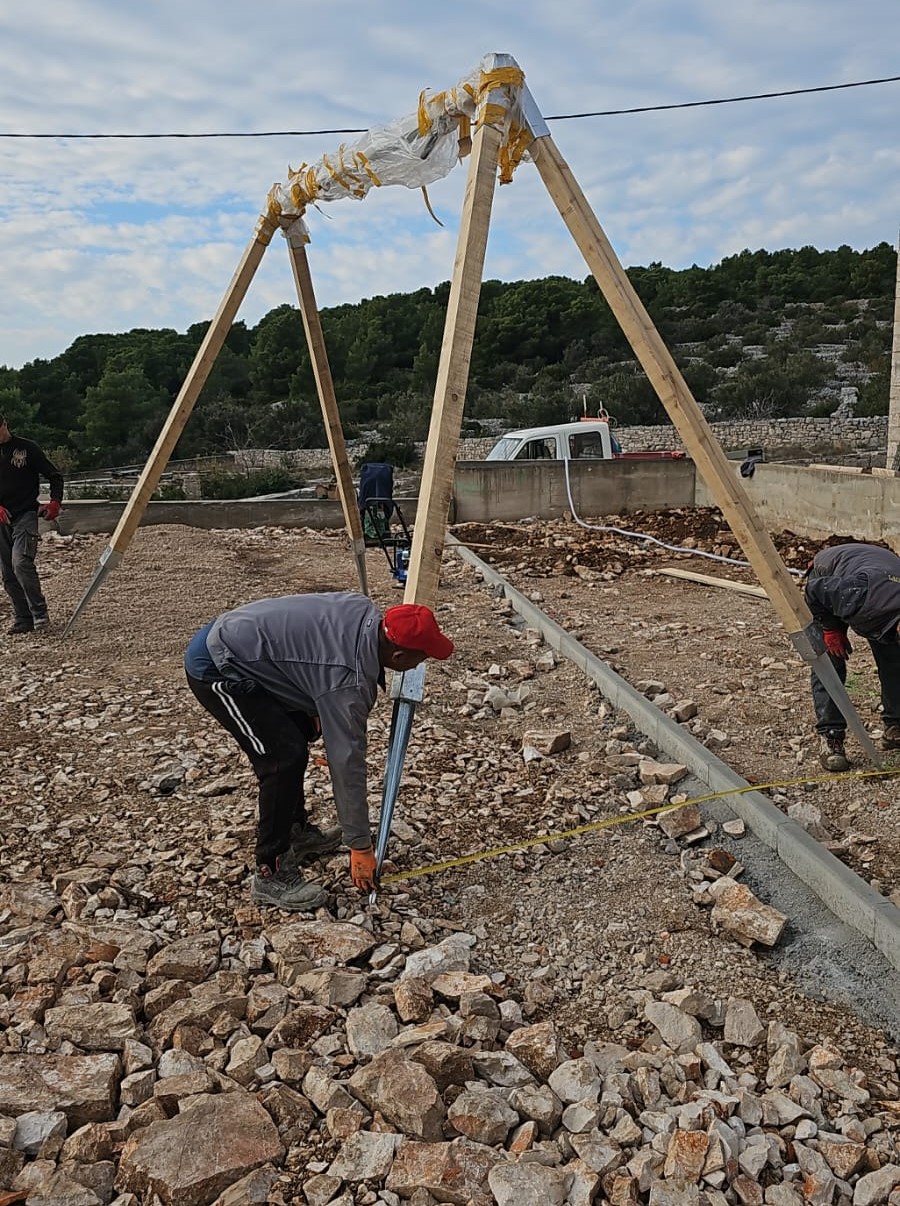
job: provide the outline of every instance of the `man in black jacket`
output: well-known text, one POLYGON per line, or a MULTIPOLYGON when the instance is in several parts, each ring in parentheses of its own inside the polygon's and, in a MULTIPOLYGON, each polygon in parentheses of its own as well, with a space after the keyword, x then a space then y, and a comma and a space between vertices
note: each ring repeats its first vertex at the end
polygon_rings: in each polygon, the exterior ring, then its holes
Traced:
MULTIPOLYGON (((869 641, 880 680, 884 730, 881 745, 886 750, 900 749, 900 635, 900 558, 886 548, 862 543, 850 543, 823 549, 814 557, 805 586, 805 598, 814 618, 821 626, 827 651, 842 682, 846 680, 846 660, 853 651, 847 636, 849 627, 869 641)), ((847 771, 849 764, 844 748, 846 720, 813 671, 812 690, 817 722, 816 727, 821 739, 820 762, 829 771, 847 771)))
POLYGON ((59 515, 63 494, 63 477, 36 443, 11 434, 6 417, 0 416, 0 566, 4 588, 12 603, 14 621, 7 631, 11 635, 45 629, 49 623, 47 607, 35 563, 38 541, 38 517, 53 521, 59 515), (40 476, 49 479, 51 501, 39 505, 40 476))

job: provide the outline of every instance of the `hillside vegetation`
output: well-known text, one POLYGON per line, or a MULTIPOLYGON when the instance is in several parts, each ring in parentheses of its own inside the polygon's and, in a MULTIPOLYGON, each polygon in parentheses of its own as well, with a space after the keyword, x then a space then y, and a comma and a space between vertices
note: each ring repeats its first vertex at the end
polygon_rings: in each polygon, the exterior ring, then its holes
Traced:
MULTIPOLYGON (((710 418, 827 415, 838 406, 842 387, 855 386, 857 415, 887 412, 896 252, 884 242, 873 249, 745 251, 709 268, 670 269, 656 263, 628 270, 632 280, 696 396, 710 418)), ((623 424, 666 422, 666 417, 593 279, 548 278, 510 283, 484 282, 466 409, 471 431, 482 418, 498 418, 511 425, 563 421, 583 406, 605 406, 623 424)), ((135 463, 146 458, 208 326, 198 322, 184 334, 168 329, 79 336, 61 355, 13 369, 0 367, 0 407, 19 431, 36 439, 67 468, 135 463)), ((377 427, 386 443, 425 438, 450 285, 333 307, 321 312, 328 353, 347 436, 377 427)), ((252 446, 282 448, 323 446, 325 442, 302 325, 296 307, 286 304, 269 312, 255 327, 234 324, 175 454, 182 457, 252 446)))

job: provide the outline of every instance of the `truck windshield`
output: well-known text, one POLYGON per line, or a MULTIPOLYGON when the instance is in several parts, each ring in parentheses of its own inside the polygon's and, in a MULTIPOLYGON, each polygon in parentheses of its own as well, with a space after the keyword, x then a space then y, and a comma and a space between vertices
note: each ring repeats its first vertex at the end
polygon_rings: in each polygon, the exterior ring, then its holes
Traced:
POLYGON ((510 459, 512 453, 518 445, 519 440, 502 437, 494 446, 488 454, 486 460, 505 460, 510 459))

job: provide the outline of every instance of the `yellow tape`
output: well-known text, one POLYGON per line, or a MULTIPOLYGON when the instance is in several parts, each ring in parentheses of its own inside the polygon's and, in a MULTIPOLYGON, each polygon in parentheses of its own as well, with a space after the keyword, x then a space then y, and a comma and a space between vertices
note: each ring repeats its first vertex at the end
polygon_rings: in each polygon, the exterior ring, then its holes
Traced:
POLYGON ((314 201, 318 195, 319 189, 315 168, 308 166, 304 161, 296 173, 291 174, 292 182, 290 190, 291 199, 295 207, 299 209, 314 201))
POLYGON ((381 187, 381 180, 371 167, 367 157, 362 151, 357 151, 354 156, 358 164, 363 170, 369 178, 375 187, 381 187))
POLYGON ((261 215, 257 223, 255 234, 256 240, 264 246, 268 246, 277 228, 277 219, 280 212, 280 207, 270 192, 267 201, 267 212, 261 215))
POLYGON ((532 140, 530 129, 512 123, 506 140, 499 153, 499 184, 511 183, 515 171, 532 140))
POLYGON ((489 91, 501 87, 518 88, 524 83, 524 73, 519 67, 504 67, 481 73, 478 88, 478 95, 479 99, 489 91))
POLYGON ((266 208, 266 216, 269 221, 276 221, 281 216, 282 210, 282 206, 275 194, 279 186, 274 184, 267 195, 266 208))
POLYGON ((432 123, 427 107, 426 96, 426 89, 423 89, 419 94, 417 110, 417 116, 418 132, 420 137, 424 137, 429 133, 432 123))
POLYGON ((478 124, 490 126, 502 126, 506 118, 507 110, 505 106, 497 104, 487 103, 480 108, 478 115, 478 124))
POLYGON ((848 772, 772 782, 760 785, 750 784, 746 786, 708 794, 675 803, 668 803, 626 815, 611 817, 563 831, 530 838, 436 863, 384 876, 378 881, 383 885, 423 877, 524 850, 553 841, 563 840, 633 822, 688 806, 750 792, 808 784, 900 774, 900 766, 886 769, 848 772))

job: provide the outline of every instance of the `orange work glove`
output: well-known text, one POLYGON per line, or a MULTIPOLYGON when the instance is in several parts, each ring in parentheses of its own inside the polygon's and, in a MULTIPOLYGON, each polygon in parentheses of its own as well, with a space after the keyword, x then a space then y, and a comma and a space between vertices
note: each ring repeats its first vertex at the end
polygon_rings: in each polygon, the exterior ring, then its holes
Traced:
POLYGON ((362 892, 370 892, 375 890, 376 884, 375 876, 376 868, 376 859, 374 850, 371 846, 364 850, 350 849, 350 867, 351 877, 355 886, 362 892))
POLYGON ((823 635, 826 648, 831 655, 841 659, 847 659, 852 652, 852 647, 848 639, 846 630, 830 629, 824 629, 823 635))

